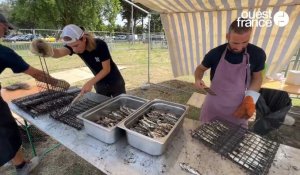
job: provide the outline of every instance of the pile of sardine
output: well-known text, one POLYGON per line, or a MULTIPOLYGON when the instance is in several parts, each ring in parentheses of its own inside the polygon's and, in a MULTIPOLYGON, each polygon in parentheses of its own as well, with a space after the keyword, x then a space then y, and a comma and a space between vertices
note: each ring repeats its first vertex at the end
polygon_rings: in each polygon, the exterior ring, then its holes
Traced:
POLYGON ((46 92, 42 92, 25 97, 11 101, 14 103, 22 109, 36 115, 44 114, 49 112, 67 105, 72 102, 73 97, 74 99, 73 94, 71 94, 63 92, 49 91, 44 91, 46 92))
POLYGON ((118 110, 106 112, 100 113, 97 114, 97 120, 95 121, 94 122, 101 125, 105 127, 112 127, 114 126, 128 116, 136 110, 131 108, 130 108, 124 105, 122 106, 120 106, 120 108, 118 110))
POLYGON ((38 114, 43 113, 45 111, 50 111, 66 105, 71 103, 71 102, 74 97, 72 96, 62 96, 64 97, 54 98, 53 97, 52 101, 42 102, 44 103, 38 104, 30 110, 30 112, 38 114))
POLYGON ((157 138, 166 136, 176 123, 178 119, 174 114, 167 112, 166 112, 159 110, 152 109, 147 113, 144 114, 137 123, 133 125, 130 129, 140 133, 146 136, 148 136, 152 138, 157 138))

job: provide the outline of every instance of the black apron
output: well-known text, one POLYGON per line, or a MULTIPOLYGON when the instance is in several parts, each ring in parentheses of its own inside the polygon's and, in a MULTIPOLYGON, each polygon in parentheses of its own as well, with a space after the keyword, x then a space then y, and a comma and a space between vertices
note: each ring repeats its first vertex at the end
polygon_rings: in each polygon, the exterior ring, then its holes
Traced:
MULTIPOLYGON (((17 123, 16 122, 12 115, 7 103, 2 99, 1 94, 0 96, 0 167, 11 160, 15 155, 19 149, 22 143, 21 137, 20 134, 17 123)), ((1 84, 0 86, 0 91, 1 89, 1 84)))
POLYGON ((125 87, 125 83, 122 77, 120 80, 117 80, 111 83, 109 83, 101 81, 97 82, 94 86, 96 93, 106 96, 111 97, 115 97, 123 93, 125 94, 126 92, 125 87))

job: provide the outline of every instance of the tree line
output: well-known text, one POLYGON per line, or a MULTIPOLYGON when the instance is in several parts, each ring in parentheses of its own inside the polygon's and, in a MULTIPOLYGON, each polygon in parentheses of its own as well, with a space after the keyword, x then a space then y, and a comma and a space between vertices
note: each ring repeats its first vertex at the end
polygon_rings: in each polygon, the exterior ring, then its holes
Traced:
MULTIPOLYGON (((124 32, 131 32, 131 5, 121 0, 5 0, 0 5, 0 12, 4 14, 17 28, 28 29, 61 29, 68 24, 75 24, 82 26, 88 30, 95 31, 124 32), (124 26, 116 25, 116 19, 118 14, 120 14, 123 20, 126 21, 124 26)), ((149 24, 144 24, 144 19, 148 16, 145 13, 133 7, 133 27, 134 33, 139 33, 146 32, 149 24)), ((153 14, 151 17, 151 32, 162 32, 163 30, 159 14, 153 14)), ((139 4, 138 5, 151 12, 151 10, 139 4)))

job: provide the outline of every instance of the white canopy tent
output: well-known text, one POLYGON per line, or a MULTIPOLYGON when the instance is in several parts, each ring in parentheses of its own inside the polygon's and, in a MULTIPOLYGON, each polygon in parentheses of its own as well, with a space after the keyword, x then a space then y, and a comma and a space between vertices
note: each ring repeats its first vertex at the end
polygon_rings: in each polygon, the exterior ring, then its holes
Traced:
POLYGON ((271 18, 277 11, 283 11, 287 13, 289 17, 289 21, 287 25, 283 27, 274 24, 270 27, 254 27, 253 36, 250 42, 264 49, 267 56, 267 75, 273 75, 282 70, 289 62, 300 46, 299 16, 300 10, 300 0, 224 0, 135 0, 134 3, 140 3, 156 12, 160 13, 167 39, 169 48, 169 53, 171 61, 173 73, 174 77, 185 75, 192 75, 195 69, 201 62, 207 52, 213 48, 226 42, 226 33, 231 22, 240 16, 244 10, 253 14, 254 11, 271 11, 271 18))

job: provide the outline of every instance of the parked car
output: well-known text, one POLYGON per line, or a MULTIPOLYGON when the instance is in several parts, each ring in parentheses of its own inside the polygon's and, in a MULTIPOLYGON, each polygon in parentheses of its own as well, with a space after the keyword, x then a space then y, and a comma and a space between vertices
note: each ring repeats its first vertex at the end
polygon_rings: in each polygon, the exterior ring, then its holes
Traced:
POLYGON ((8 42, 16 42, 20 36, 21 35, 16 35, 12 37, 11 37, 6 40, 8 42))
POLYGON ((18 41, 24 41, 27 35, 28 34, 23 34, 25 35, 19 35, 17 39, 15 40, 18 41))
POLYGON ((15 34, 11 34, 7 36, 3 39, 3 41, 10 42, 10 39, 15 36, 17 35, 15 34))
POLYGON ((126 35, 118 35, 116 36, 115 36, 114 40, 126 40, 127 36, 126 38, 126 35))
POLYGON ((49 37, 45 37, 44 40, 48 42, 56 42, 56 38, 52 36, 47 36, 49 37))
POLYGON ((22 34, 18 35, 14 34, 12 34, 8 36, 3 39, 3 41, 9 42, 24 41, 32 41, 33 39, 42 38, 42 36, 38 34, 22 34))
POLYGON ((165 40, 165 36, 163 35, 152 35, 151 37, 152 41, 161 41, 165 40))
POLYGON ((42 38, 42 36, 38 34, 27 34, 25 38, 24 37, 24 41, 33 41, 31 40, 42 38))
POLYGON ((128 40, 130 41, 134 40, 138 40, 138 35, 134 34, 135 35, 128 35, 128 40))

